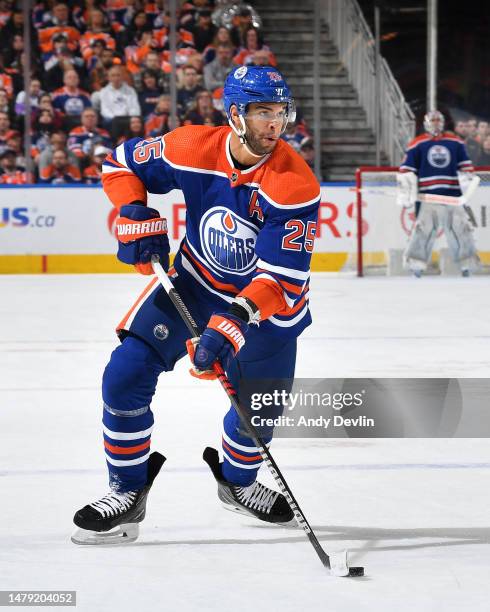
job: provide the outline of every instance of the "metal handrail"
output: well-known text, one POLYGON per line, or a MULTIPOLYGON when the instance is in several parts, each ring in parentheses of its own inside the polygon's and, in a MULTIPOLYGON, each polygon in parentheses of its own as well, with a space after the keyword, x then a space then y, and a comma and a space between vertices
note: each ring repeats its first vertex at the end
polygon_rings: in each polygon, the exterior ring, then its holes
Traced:
POLYGON ((368 127, 374 131, 376 124, 376 113, 379 113, 381 149, 386 155, 390 164, 398 164, 402 160, 407 143, 415 134, 415 118, 387 62, 382 57, 380 64, 380 109, 376 107, 375 41, 370 29, 356 0, 315 0, 321 3, 321 15, 328 25, 331 39, 338 49, 341 61, 347 69, 349 81, 358 94, 359 102, 365 110, 368 127))

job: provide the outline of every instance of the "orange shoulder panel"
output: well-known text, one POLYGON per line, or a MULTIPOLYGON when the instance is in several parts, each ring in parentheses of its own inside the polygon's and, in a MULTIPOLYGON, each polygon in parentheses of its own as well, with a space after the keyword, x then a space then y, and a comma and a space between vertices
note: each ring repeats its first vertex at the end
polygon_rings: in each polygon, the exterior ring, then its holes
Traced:
POLYGON ((304 160, 284 140, 279 140, 271 157, 264 166, 264 175, 260 182, 260 190, 273 201, 278 204, 287 206, 315 201, 320 195, 320 186, 314 174, 304 160))
POLYGON ((165 146, 163 154, 165 159, 172 164, 205 170, 226 172, 226 167, 219 168, 218 160, 224 155, 224 141, 230 130, 227 126, 217 127, 190 125, 176 128, 163 137, 165 146))
POLYGON ((450 131, 448 131, 442 133, 440 138, 443 139, 447 139, 451 140, 465 144, 463 140, 455 133, 450 131))
POLYGON ((431 138, 432 137, 428 134, 424 133, 417 136, 410 141, 407 147, 407 148, 411 148, 416 145, 422 142, 431 138))

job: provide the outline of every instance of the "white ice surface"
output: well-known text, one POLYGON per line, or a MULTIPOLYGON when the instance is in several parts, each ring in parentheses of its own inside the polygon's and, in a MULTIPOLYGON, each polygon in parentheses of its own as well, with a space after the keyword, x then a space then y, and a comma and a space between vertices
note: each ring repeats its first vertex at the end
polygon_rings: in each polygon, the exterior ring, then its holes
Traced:
MULTIPOLYGON (((188 363, 181 363, 173 374, 162 375, 153 405, 156 421, 152 447, 169 457, 151 492, 140 538, 133 546, 112 548, 78 547, 70 543, 73 511, 107 491, 100 433, 101 403, 99 384, 102 369, 116 341, 112 330, 147 280, 136 276, 84 275, 76 276, 2 276, 0 284, 0 589, 77 589, 79 610, 88 611, 278 611, 481 611, 490 609, 490 452, 488 440, 276 440, 271 450, 326 550, 350 548, 352 564, 366 566, 365 579, 329 578, 301 531, 268 526, 223 510, 218 502, 213 479, 200 457, 205 445, 219 445, 221 419, 227 405, 218 384, 195 381, 187 373, 188 363)), ((312 281, 311 301, 315 324, 301 337, 296 375, 312 377, 377 376, 490 376, 490 286, 487 279, 333 278, 317 274, 312 281)), ((260 480, 273 483, 263 468, 260 480)))

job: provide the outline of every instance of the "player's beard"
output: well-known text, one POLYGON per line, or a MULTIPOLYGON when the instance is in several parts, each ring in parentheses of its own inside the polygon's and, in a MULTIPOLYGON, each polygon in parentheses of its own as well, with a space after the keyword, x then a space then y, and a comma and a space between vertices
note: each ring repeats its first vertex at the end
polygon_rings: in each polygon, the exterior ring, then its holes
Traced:
POLYGON ((251 152, 259 156, 264 156, 272 152, 277 144, 277 139, 273 139, 275 140, 269 144, 265 144, 263 141, 264 135, 255 135, 249 127, 247 126, 245 137, 247 145, 251 152))

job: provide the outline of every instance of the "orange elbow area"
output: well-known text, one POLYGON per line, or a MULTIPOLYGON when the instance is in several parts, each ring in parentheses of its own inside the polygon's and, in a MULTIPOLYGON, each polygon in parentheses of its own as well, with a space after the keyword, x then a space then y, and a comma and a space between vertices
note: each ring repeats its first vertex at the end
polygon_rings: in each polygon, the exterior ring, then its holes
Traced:
POLYGON ((125 171, 102 174, 102 183, 104 191, 114 205, 118 208, 124 205, 138 200, 146 204, 147 200, 147 191, 140 179, 136 176, 125 171))
POLYGON ((282 289, 278 283, 267 279, 258 279, 253 281, 238 294, 249 299, 259 308, 261 316, 261 320, 267 319, 271 316, 284 310, 287 306, 282 289))

